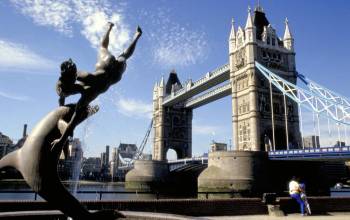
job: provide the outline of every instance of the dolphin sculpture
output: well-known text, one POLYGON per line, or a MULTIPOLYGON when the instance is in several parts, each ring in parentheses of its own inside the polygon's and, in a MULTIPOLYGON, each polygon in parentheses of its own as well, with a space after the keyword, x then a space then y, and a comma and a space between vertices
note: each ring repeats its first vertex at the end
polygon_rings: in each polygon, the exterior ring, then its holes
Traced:
MULTIPOLYGON (((30 187, 55 208, 61 211, 66 215, 76 220, 95 219, 106 219, 111 220, 124 216, 120 213, 113 210, 104 210, 93 213, 89 212, 86 208, 82 206, 76 198, 70 194, 62 184, 59 178, 57 170, 57 164, 64 145, 59 148, 52 148, 51 144, 55 139, 60 138, 72 116, 75 110, 75 105, 71 104, 69 105, 61 106, 47 114, 35 127, 26 140, 22 148, 8 154, 0 160, 0 169, 4 167, 12 167, 18 170, 30 187)), ((98 111, 98 106, 92 107, 88 106, 79 117, 78 124, 90 116, 98 111)))

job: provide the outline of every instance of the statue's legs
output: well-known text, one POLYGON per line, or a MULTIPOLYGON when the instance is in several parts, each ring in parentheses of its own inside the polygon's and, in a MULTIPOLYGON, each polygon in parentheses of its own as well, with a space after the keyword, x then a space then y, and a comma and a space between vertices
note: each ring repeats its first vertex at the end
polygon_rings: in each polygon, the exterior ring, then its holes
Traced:
POLYGON ((112 29, 114 25, 113 23, 109 22, 108 23, 108 28, 105 34, 102 39, 101 46, 102 49, 106 49, 106 50, 108 49, 109 41, 109 36, 112 29))

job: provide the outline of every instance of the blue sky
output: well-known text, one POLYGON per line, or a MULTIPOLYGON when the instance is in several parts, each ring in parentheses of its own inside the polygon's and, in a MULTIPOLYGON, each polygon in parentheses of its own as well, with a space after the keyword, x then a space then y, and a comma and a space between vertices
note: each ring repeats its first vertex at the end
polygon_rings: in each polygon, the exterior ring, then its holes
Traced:
MULTIPOLYGON (((96 47, 103 32, 105 23, 110 20, 116 23, 111 39, 111 50, 118 55, 128 44, 138 23, 142 28, 144 33, 121 81, 96 100, 100 107, 100 112, 79 127, 75 135, 85 141, 85 156, 99 155, 105 145, 118 146, 120 142, 140 144, 150 121, 153 85, 162 75, 166 76, 175 68, 182 82, 190 78, 196 80, 207 72, 228 62, 228 38, 231 26, 231 18, 235 19, 236 24, 244 27, 247 16, 247 6, 256 6, 256 1, 212 1, 208 0, 144 1, 140 0, 118 1, 91 1, 73 0, 52 1, 48 0, 30 1, 9 0, 0 2, 0 107, 0 131, 14 139, 21 138, 23 124, 27 123, 30 129, 47 113, 58 105, 55 87, 59 72, 59 63, 68 58, 72 58, 80 69, 92 72, 96 61, 96 47)), ((312 79, 350 98, 348 87, 350 77, 348 68, 350 45, 349 40, 350 2, 345 0, 325 1, 266 1, 260 1, 270 22, 282 38, 284 30, 284 21, 287 16, 295 39, 297 70, 312 79)), ((230 96, 193 111, 193 154, 199 155, 208 150, 211 140, 228 142, 232 137, 230 96)), ((77 96, 68 99, 73 102, 77 100, 77 96)), ((145 151, 151 152, 150 143, 145 151)))

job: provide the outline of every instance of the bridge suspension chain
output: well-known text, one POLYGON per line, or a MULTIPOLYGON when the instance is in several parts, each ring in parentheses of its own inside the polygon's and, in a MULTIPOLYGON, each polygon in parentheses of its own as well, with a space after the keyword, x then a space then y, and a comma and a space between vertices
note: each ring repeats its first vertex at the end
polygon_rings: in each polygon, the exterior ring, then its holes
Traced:
MULTIPOLYGON (((330 101, 336 102, 336 103, 342 107, 340 107, 341 109, 340 110, 349 112, 350 104, 350 103, 349 99, 317 83, 308 78, 303 75, 298 73, 297 76, 308 88, 311 92, 324 98, 330 101)), ((348 139, 347 136, 347 127, 344 125, 348 123, 346 123, 343 123, 344 136, 344 140, 346 143, 348 139)), ((338 139, 339 143, 341 138, 340 131, 340 124, 338 123, 337 122, 338 139)), ((329 125, 329 118, 327 118, 328 128, 329 137, 331 138, 331 133, 329 125)), ((338 114, 338 109, 336 109, 336 114, 338 114)), ((347 118, 342 119, 346 122, 347 118)))
POLYGON ((150 135, 152 128, 153 123, 153 119, 152 119, 149 125, 145 135, 133 158, 123 158, 119 153, 119 159, 121 163, 123 166, 127 166, 129 167, 133 165, 135 160, 142 159, 143 159, 143 151, 146 145, 150 135))
POLYGON ((266 78, 285 95, 287 96, 297 103, 304 106, 314 112, 318 114, 322 114, 337 122, 343 124, 350 125, 350 123, 346 119, 350 119, 350 109, 344 106, 345 100, 342 105, 341 102, 328 98, 322 96, 301 88, 291 83, 280 77, 257 62, 255 62, 256 67, 262 74, 266 78))
POLYGON ((138 149, 138 151, 134 157, 133 159, 135 160, 140 159, 144 158, 143 157, 143 151, 146 145, 150 135, 152 128, 153 123, 153 119, 152 119, 148 128, 146 134, 143 139, 138 149))
POLYGON ((349 108, 350 108, 350 100, 347 98, 315 82, 301 74, 297 73, 297 77, 307 86, 310 91, 330 101, 332 101, 344 106, 344 107, 349 108))

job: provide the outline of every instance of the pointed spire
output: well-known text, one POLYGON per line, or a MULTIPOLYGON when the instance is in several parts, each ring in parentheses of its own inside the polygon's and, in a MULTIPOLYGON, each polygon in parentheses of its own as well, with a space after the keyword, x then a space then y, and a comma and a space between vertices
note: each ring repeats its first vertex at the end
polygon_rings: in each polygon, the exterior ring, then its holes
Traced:
POLYGON ((249 5, 248 7, 248 15, 246 23, 245 29, 252 28, 253 28, 253 20, 251 14, 251 9, 249 5))
POLYGON ((230 38, 228 39, 232 40, 236 38, 235 26, 234 25, 235 23, 233 18, 232 17, 232 22, 231 29, 230 38))
POLYGON ((162 76, 159 86, 160 87, 164 87, 165 82, 164 81, 164 76, 162 76))
POLYGON ((154 86, 154 91, 153 89, 154 92, 157 91, 158 86, 158 82, 156 82, 154 86))
POLYGON ((288 39, 292 39, 293 38, 290 32, 288 18, 286 18, 285 21, 285 28, 284 39, 283 37, 284 40, 288 39))
POLYGON ((165 93, 165 87, 164 76, 162 75, 161 81, 160 81, 158 89, 158 96, 160 97, 164 97, 165 93))

